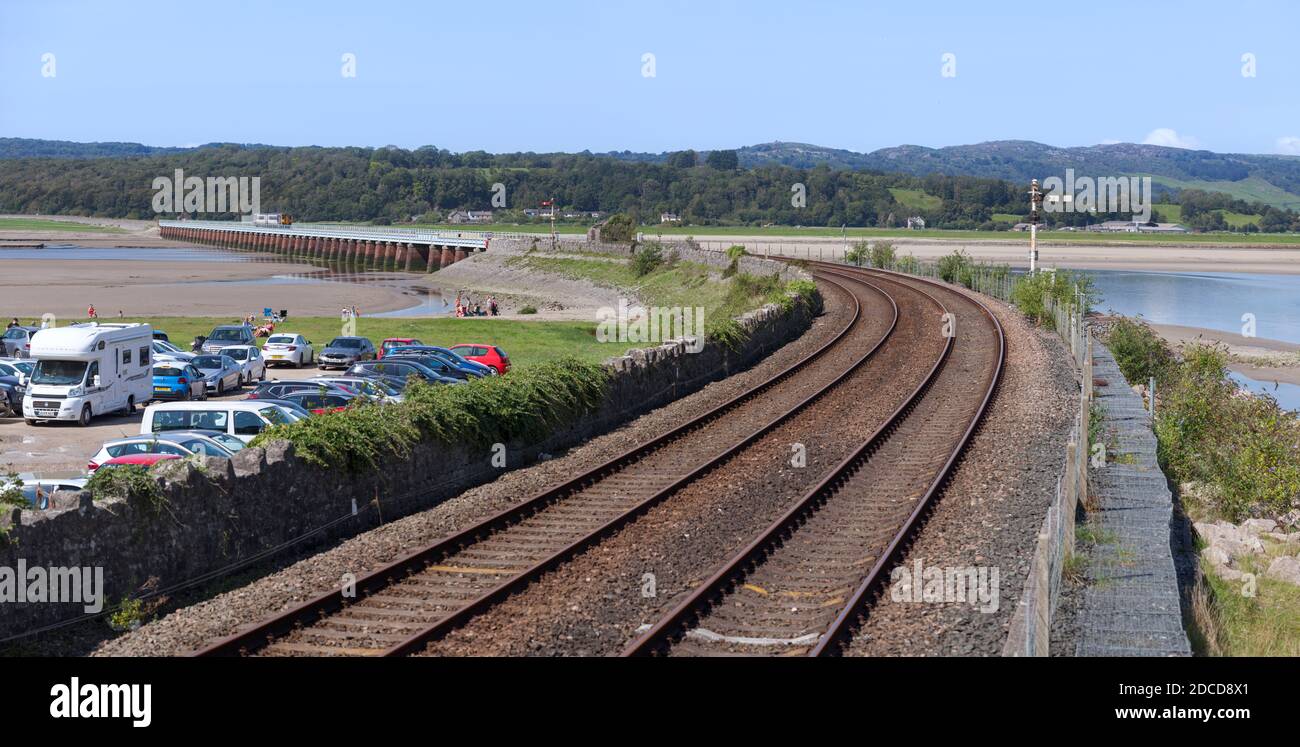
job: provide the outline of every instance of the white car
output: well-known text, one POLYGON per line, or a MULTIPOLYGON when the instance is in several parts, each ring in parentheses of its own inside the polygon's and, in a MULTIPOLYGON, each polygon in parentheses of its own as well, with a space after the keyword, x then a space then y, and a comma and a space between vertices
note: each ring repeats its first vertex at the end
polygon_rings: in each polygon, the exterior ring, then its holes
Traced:
POLYGON ((289 333, 275 333, 268 338, 262 350, 267 365, 276 364, 287 364, 299 367, 314 363, 314 350, 311 342, 299 334, 289 333))
POLYGON ((256 345, 239 345, 222 348, 221 354, 228 356, 233 359, 239 364, 241 371, 241 382, 250 384, 255 381, 262 381, 266 379, 266 362, 261 350, 256 345))
POLYGON ((159 340, 155 339, 152 344, 155 359, 162 358, 183 361, 187 362, 192 361, 196 354, 182 350, 178 347, 167 341, 159 340))
POLYGON ((227 401, 218 402, 186 402, 155 404, 147 407, 142 419, 140 433, 146 435, 171 431, 214 430, 231 435, 246 443, 250 442, 267 427, 294 422, 282 409, 268 403, 251 400, 227 401))

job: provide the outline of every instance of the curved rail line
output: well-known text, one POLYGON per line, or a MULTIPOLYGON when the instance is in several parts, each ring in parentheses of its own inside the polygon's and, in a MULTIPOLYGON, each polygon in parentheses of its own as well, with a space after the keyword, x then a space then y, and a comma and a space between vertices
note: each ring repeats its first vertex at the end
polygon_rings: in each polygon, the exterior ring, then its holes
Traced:
POLYGON ((327 592, 195 652, 194 656, 242 655, 268 646, 279 647, 280 653, 405 656, 492 606, 720 464, 834 388, 877 352, 897 327, 898 305, 888 293, 861 277, 823 274, 819 278, 843 290, 854 303, 852 318, 831 340, 771 378, 702 414, 575 477, 366 574, 350 589, 340 588, 327 592), (685 438, 783 382, 843 342, 854 328, 865 328, 861 301, 842 279, 886 300, 893 315, 880 339, 832 380, 713 458, 664 484, 664 480, 635 474, 635 466, 670 443, 685 438), (372 633, 371 638, 385 644, 386 648, 331 646, 277 642, 273 639, 309 630, 320 621, 338 619, 369 599, 380 599, 386 589, 404 583, 421 583, 420 574, 432 571, 459 575, 479 573, 507 577, 481 593, 470 581, 456 588, 430 583, 425 599, 403 598, 400 602, 418 606, 432 623, 396 620, 415 615, 382 608, 359 612, 370 617, 340 618, 340 625, 362 628, 358 631, 329 631, 325 637, 349 641, 367 638, 366 627, 410 631, 405 635, 372 633), (479 568, 438 564, 513 531, 527 542, 551 542, 544 556, 535 560, 504 557, 500 550, 486 553, 497 568, 479 568), (581 519, 590 525, 575 533, 571 527, 554 526, 580 518, 562 513, 567 500, 605 481, 615 482, 613 496, 593 496, 594 506, 584 506, 581 519), (453 598, 466 587, 475 594, 469 599, 453 598), (524 568, 501 568, 523 562, 524 568), (634 493, 630 507, 627 493, 634 493))
MULTIPOLYGON (((662 651, 679 641, 688 627, 701 621, 790 538, 809 522, 811 515, 827 506, 895 432, 936 382, 954 347, 954 337, 948 336, 943 351, 921 383, 878 430, 753 541, 624 649, 621 656, 651 655, 662 651)), ((885 569, 891 568, 946 482, 984 414, 999 381, 1005 357, 1005 338, 999 321, 983 303, 967 294, 958 294, 979 309, 996 334, 997 347, 988 384, 978 406, 938 473, 860 582, 828 628, 818 636, 808 654, 817 657, 834 651, 881 583, 885 569)), ((897 277, 896 282, 916 288, 902 279, 924 283, 955 293, 952 289, 927 280, 888 273, 873 275, 838 265, 815 264, 822 272, 842 276, 897 277)), ((762 646, 791 642, 768 637, 748 635, 741 641, 762 646)), ((746 584, 753 593, 770 594, 768 590, 746 584)), ((919 289, 946 310, 939 300, 919 289)), ((712 633, 715 642, 726 638, 712 633)))

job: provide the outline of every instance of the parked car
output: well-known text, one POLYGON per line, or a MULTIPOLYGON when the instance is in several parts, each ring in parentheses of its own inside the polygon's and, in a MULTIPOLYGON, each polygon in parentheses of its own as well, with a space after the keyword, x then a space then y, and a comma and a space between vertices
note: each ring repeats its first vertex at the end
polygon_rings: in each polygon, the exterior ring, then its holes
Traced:
POLYGON ((290 400, 274 398, 276 399, 259 399, 254 401, 279 408, 291 421, 297 421, 311 417, 313 413, 306 409, 296 402, 290 400))
POLYGON ((0 417, 8 417, 21 414, 23 405, 23 389, 19 386, 15 377, 0 377, 0 417))
MULTIPOLYGON (((78 491, 83 489, 86 483, 86 478, 41 479, 35 478, 31 473, 18 475, 19 489, 20 494, 31 504, 33 508, 43 510, 48 508, 49 500, 55 492, 64 490, 69 491, 78 491)), ((0 477, 0 493, 9 488, 13 481, 7 477, 0 477)))
POLYGON ((0 361, 0 376, 12 376, 16 378, 20 386, 26 387, 30 376, 35 366, 35 362, 29 359, 5 359, 0 361))
POLYGON ((292 422, 281 408, 264 402, 244 401, 205 402, 181 402, 153 404, 146 408, 141 424, 140 434, 149 434, 169 431, 214 430, 231 435, 247 443, 268 427, 292 422))
POLYGON ((381 342, 377 357, 378 359, 382 359, 393 348, 397 347, 423 345, 420 340, 413 338, 387 338, 381 342))
POLYGON ((429 383, 463 383, 462 379, 446 376, 432 370, 419 361, 409 358, 407 359, 368 361, 355 364, 345 372, 351 376, 395 376, 405 379, 412 375, 417 376, 429 383))
POLYGON ((196 355, 195 353, 184 351, 169 342, 155 339, 152 344, 155 360, 167 358, 186 362, 191 361, 196 355))
POLYGON ((113 440, 105 443, 89 460, 87 470, 92 473, 101 465, 115 458, 135 454, 168 454, 184 457, 198 455, 230 458, 234 456, 234 451, 209 437, 198 435, 193 430, 136 436, 113 440))
POLYGON ((315 377, 307 381, 340 387, 348 391, 378 402, 391 402, 403 400, 400 387, 393 386, 379 379, 362 377, 335 376, 333 377, 315 377))
POLYGON ((204 400, 208 397, 205 375, 192 365, 178 360, 165 360, 155 363, 153 370, 153 396, 155 400, 166 399, 175 399, 186 401, 193 399, 204 400))
POLYGON ((227 390, 237 390, 242 388, 243 380, 242 368, 234 359, 223 354, 196 356, 190 365, 199 371, 203 376, 207 390, 221 396, 225 394, 227 390))
POLYGON ((389 351, 388 355, 393 356, 433 356, 442 360, 465 374, 477 377, 497 374, 497 372, 489 366, 478 362, 470 361, 447 348, 423 345, 425 346, 406 346, 395 348, 389 351))
POLYGON ((238 363, 241 369, 241 382, 250 384, 255 381, 266 380, 266 362, 261 350, 255 345, 248 346, 231 346, 223 349, 222 354, 230 357, 238 363))
POLYGON ((360 399, 360 396, 346 391, 332 388, 319 390, 303 390, 287 393, 281 399, 293 402, 314 414, 321 414, 341 411, 360 399))
POLYGON ((135 466, 149 468, 161 462, 182 458, 178 455, 161 453, 150 453, 148 454, 133 454, 111 459, 101 464, 99 468, 118 468, 130 466, 135 466))
POLYGON ((490 367, 498 374, 503 374, 509 371, 511 364, 509 357, 504 350, 497 346, 485 344, 469 344, 462 343, 453 346, 449 349, 467 360, 477 362, 490 367))
POLYGON ((339 389, 335 386, 316 381, 306 380, 285 381, 281 380, 261 382, 245 399, 251 400, 274 399, 281 398, 288 393, 307 390, 317 391, 323 389, 339 389))
POLYGON ((25 358, 30 358, 31 338, 38 332, 42 330, 38 327, 32 326, 16 326, 8 329, 0 339, 4 349, 0 352, 4 357, 25 358))
POLYGON ((412 351, 413 352, 390 352, 383 362, 410 361, 418 362, 441 376, 458 379, 463 381, 473 378, 481 378, 488 374, 478 368, 471 368, 463 363, 437 353, 412 351))
POLYGON ((204 338, 201 344, 201 352, 208 354, 218 353, 225 347, 239 345, 254 345, 256 342, 253 329, 245 323, 236 325, 220 325, 214 328, 210 334, 204 338))
POLYGON ((314 350, 310 341, 306 340, 302 335, 290 333, 277 333, 271 335, 263 346, 263 352, 267 365, 276 364, 289 364, 299 368, 314 362, 314 350))
POLYGON ((318 368, 323 370, 334 368, 344 369, 360 361, 377 359, 377 352, 375 346, 368 338, 355 336, 335 337, 320 352, 318 358, 318 368))
POLYGON ((168 334, 164 331, 159 329, 153 329, 153 338, 160 341, 169 342, 168 334))
POLYGON ((246 443, 240 439, 221 431, 213 430, 190 430, 188 431, 170 431, 166 434, 171 437, 182 438, 201 437, 209 440, 224 448, 231 453, 236 453, 245 447, 246 443))

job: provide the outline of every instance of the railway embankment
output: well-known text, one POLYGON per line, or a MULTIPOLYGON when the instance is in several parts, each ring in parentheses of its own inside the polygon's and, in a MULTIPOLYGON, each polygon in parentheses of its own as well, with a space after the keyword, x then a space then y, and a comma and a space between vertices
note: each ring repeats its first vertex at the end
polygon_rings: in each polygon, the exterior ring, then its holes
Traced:
MULTIPOLYGON (((404 456, 358 472, 323 466, 289 442, 276 441, 243 450, 232 460, 208 459, 170 464, 114 496, 85 492, 56 494, 45 511, 8 507, 0 520, 0 566, 12 569, 102 569, 103 610, 90 613, 82 602, 27 598, 0 606, 0 638, 29 633, 94 614, 107 614, 124 601, 164 597, 184 588, 202 585, 286 551, 337 541, 431 506, 515 468, 539 461, 749 366, 805 332, 820 310, 821 296, 813 291, 794 293, 734 319, 740 335, 724 340, 706 339, 702 346, 679 337, 608 360, 599 401, 588 405, 565 404, 564 392, 524 396, 505 404, 550 408, 546 432, 487 446, 423 438, 410 446, 404 456)), ((764 263, 767 274, 792 272, 786 265, 764 263)))

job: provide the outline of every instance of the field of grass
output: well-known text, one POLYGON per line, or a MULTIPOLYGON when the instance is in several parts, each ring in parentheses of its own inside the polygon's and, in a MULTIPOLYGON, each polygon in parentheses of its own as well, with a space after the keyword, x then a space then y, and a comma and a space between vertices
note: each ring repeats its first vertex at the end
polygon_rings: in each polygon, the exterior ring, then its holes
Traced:
POLYGON ((1004 222, 1014 224, 1019 223, 1024 221, 1024 217, 1016 214, 1002 213, 995 213, 991 215, 991 219, 995 222, 1004 222))
MULTIPOLYGON (((531 321, 483 318, 385 318, 364 316, 357 320, 356 334, 367 337, 377 344, 386 337, 412 337, 432 345, 450 346, 461 343, 486 343, 500 346, 509 354, 514 365, 525 365, 571 355, 587 361, 599 362, 609 357, 620 355, 632 346, 598 342, 595 337, 595 321, 531 321)), ((127 322, 146 322, 166 332, 173 343, 187 351, 195 335, 207 335, 216 325, 238 323, 239 319, 208 317, 127 317, 127 322)), ((334 337, 343 334, 341 321, 336 317, 295 317, 276 327, 278 331, 303 334, 319 350, 334 337)))
MULTIPOLYGON (((1257 224, 1262 216, 1255 214, 1245 214, 1229 211, 1217 211, 1222 213, 1227 224, 1235 229, 1249 224, 1257 224)), ((1180 205, 1165 203, 1157 203, 1152 206, 1159 213, 1163 222, 1172 222, 1177 223, 1182 221, 1182 210, 1180 205)))
POLYGON ((1221 211, 1226 222, 1230 227, 1239 228, 1249 224, 1253 224, 1257 225, 1262 216, 1254 214, 1245 214, 1229 211, 1221 211))
POLYGON ((734 292, 732 283, 719 279, 719 269, 696 263, 680 262, 640 277, 636 276, 628 261, 610 261, 606 258, 578 259, 527 255, 508 259, 510 264, 526 267, 540 272, 587 280, 602 286, 626 289, 648 305, 667 307, 704 307, 707 319, 725 319, 737 316, 770 300, 762 293, 746 294, 734 292))
POLYGON ((939 210, 942 206, 942 198, 928 194, 918 189, 890 188, 889 190, 897 202, 909 210, 913 210, 917 212, 939 210))
POLYGON ((108 226, 68 221, 41 219, 17 218, 0 218, 0 230, 56 231, 75 232, 108 233, 123 233, 123 230, 115 226, 108 226))
POLYGON ((1227 193, 1233 197, 1251 202, 1262 202, 1285 208, 1300 209, 1300 196, 1288 192, 1259 177, 1251 177, 1238 181, 1181 180, 1168 177, 1151 175, 1154 182, 1178 189, 1188 188, 1227 193))

